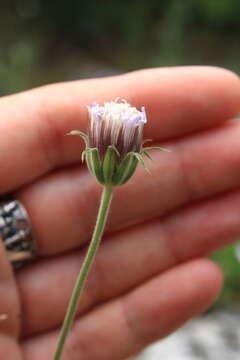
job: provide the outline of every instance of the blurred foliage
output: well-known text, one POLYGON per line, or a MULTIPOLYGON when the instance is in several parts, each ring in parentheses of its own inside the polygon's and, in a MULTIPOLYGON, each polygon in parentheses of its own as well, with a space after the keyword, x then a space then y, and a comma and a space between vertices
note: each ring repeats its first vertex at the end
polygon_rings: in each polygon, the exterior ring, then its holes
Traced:
MULTIPOLYGON (((224 66, 239 73, 240 67, 240 48, 239 44, 240 34, 239 20, 240 0, 135 0, 131 1, 97 0, 86 1, 76 0, 2 0, 0 15, 1 32, 0 45, 0 96, 51 82, 119 73, 145 67, 197 64, 224 66)), ((219 252, 213 257, 223 265, 226 276, 225 288, 218 304, 233 303, 236 299, 240 303, 239 266, 231 247, 219 252)))
POLYGON ((225 281, 224 288, 216 304, 222 306, 230 305, 240 310, 240 271, 239 254, 239 250, 240 243, 227 247, 219 251, 212 255, 212 259, 219 263, 224 272, 225 276, 225 281))
POLYGON ((187 0, 183 1, 175 0, 135 0, 131 1, 95 0, 88 1, 74 0, 65 1, 61 0, 2 0, 0 16, 1 31, 0 48, 0 88, 1 94, 6 94, 49 82, 95 76, 123 72, 144 67, 196 64, 209 64, 223 66, 239 72, 240 67, 238 59, 240 54, 239 39, 240 31, 239 22, 240 0, 187 0))

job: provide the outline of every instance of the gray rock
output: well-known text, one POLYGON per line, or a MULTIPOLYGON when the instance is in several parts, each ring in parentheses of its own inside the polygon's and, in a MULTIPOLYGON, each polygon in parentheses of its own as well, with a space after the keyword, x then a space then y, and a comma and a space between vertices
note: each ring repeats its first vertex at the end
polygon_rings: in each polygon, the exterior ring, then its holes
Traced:
POLYGON ((135 359, 138 360, 156 360, 160 359, 169 360, 237 360, 240 358, 240 314, 233 311, 219 310, 193 320, 165 339, 150 346, 135 359))

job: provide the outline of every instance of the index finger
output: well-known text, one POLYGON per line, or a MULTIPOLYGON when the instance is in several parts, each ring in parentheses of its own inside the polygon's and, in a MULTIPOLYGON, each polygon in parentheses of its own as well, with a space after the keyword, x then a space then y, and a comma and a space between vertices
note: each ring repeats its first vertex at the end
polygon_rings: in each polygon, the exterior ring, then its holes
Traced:
POLYGON ((240 105, 240 85, 238 77, 229 71, 221 69, 208 67, 184 67, 180 68, 150 69, 119 76, 102 79, 94 79, 47 86, 1 99, 0 104, 0 162, 1 176, 0 193, 11 191, 33 180, 54 168, 78 162, 80 158, 81 144, 78 138, 64 137, 66 133, 74 129, 80 129, 86 132, 87 122, 87 112, 84 106, 94 101, 101 102, 121 96, 137 107, 142 105, 146 105, 149 122, 146 127, 145 135, 156 140, 164 140, 215 126, 238 113, 240 105))

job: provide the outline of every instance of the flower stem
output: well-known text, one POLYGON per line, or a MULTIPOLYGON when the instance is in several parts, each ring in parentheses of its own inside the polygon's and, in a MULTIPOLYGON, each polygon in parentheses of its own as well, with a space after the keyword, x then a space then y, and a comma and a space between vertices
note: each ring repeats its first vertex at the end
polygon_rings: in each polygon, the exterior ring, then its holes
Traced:
POLYGON ((97 219, 95 227, 89 247, 83 263, 78 277, 71 297, 67 311, 60 334, 56 350, 54 357, 54 360, 60 360, 63 350, 66 338, 73 322, 74 318, 81 294, 89 272, 91 266, 100 243, 105 226, 111 202, 113 190, 112 186, 105 186, 103 190, 97 219))

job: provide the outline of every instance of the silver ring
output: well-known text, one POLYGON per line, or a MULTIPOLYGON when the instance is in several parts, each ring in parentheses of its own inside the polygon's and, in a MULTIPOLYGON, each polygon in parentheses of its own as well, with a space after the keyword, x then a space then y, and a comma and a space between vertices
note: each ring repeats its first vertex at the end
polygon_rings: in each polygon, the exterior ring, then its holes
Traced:
POLYGON ((35 243, 32 236, 32 229, 30 220, 26 210, 20 202, 8 196, 0 199, 0 237, 3 243, 7 253, 8 258, 12 265, 14 269, 19 268, 32 261, 36 256, 36 248, 35 243))

